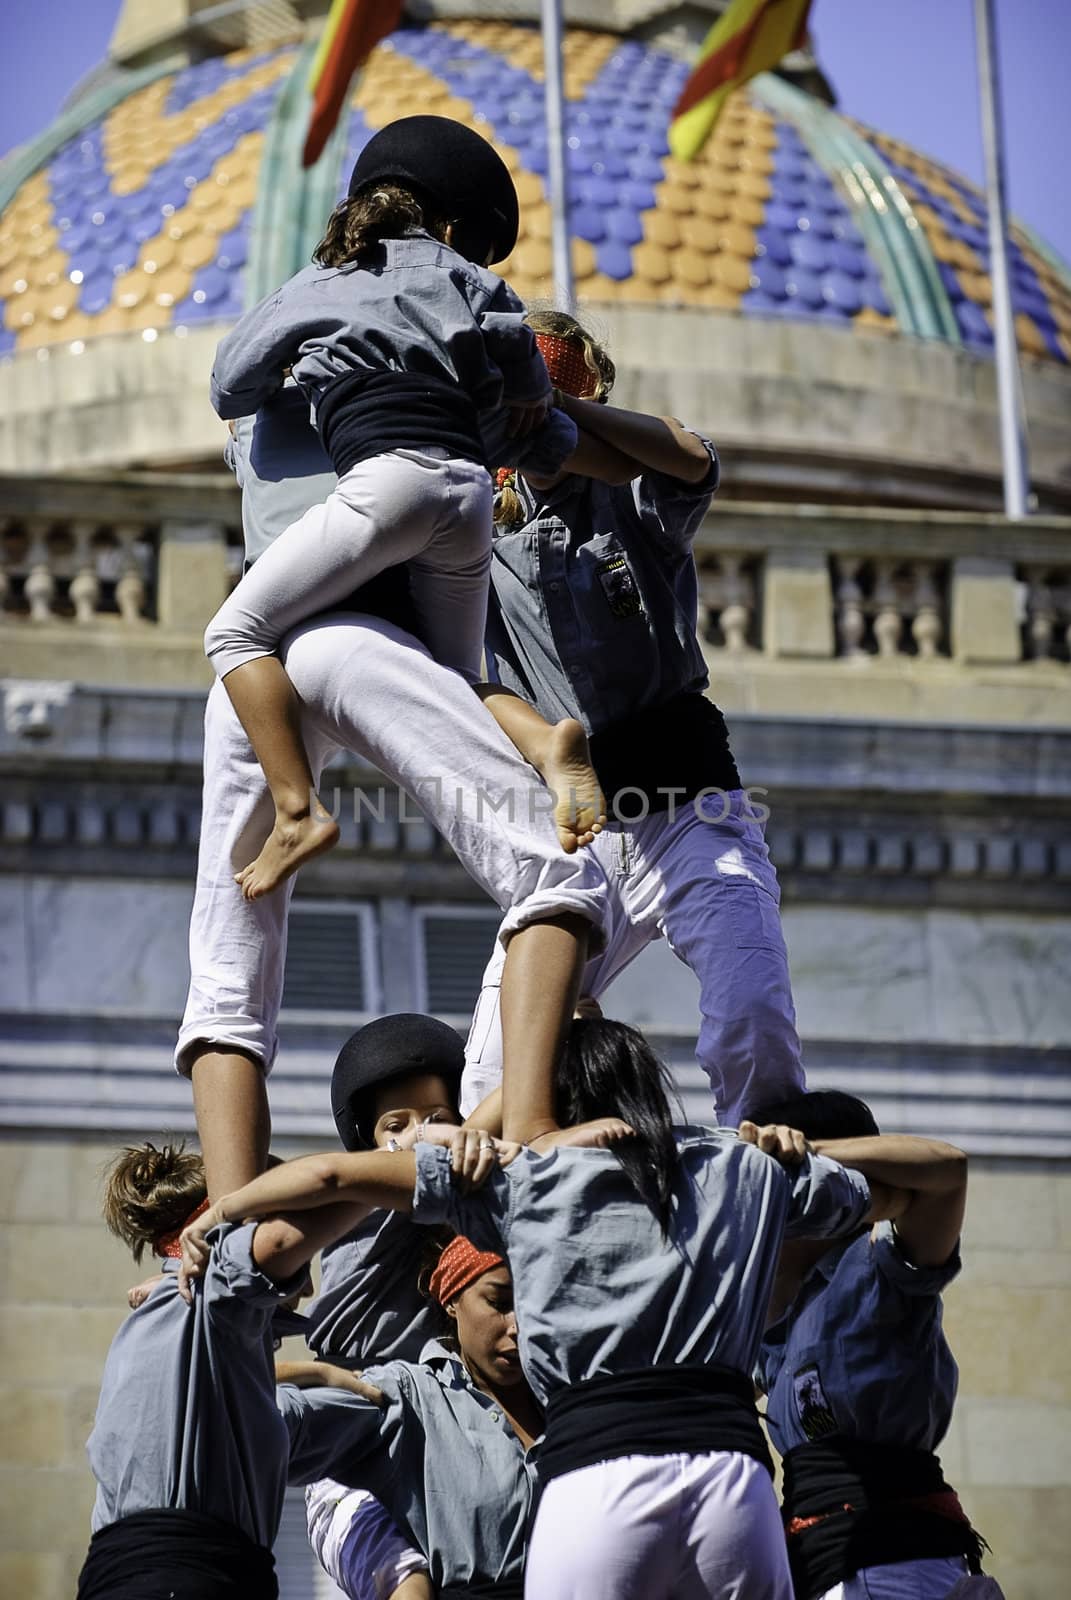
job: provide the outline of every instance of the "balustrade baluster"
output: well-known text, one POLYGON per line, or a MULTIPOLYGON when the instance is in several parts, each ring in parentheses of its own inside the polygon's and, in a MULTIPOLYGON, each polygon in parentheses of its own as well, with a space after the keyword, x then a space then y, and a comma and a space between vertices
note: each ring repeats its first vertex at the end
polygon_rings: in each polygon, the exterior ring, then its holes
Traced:
POLYGON ((943 630, 940 612, 940 595, 937 580, 935 562, 913 562, 913 572, 915 580, 915 615, 910 628, 921 660, 932 660, 938 656, 943 630))
POLYGON ((146 595, 146 586, 134 546, 141 536, 143 531, 139 525, 116 525, 115 533, 119 542, 121 559, 120 575, 116 585, 116 601, 122 620, 129 624, 141 621, 146 595))
POLYGON ((75 522, 71 530, 75 545, 75 573, 70 585, 70 596, 75 612, 76 622, 81 625, 92 624, 97 612, 100 594, 100 581, 96 570, 95 557, 92 543, 96 525, 89 522, 75 522))
POLYGON ((34 623, 46 623, 52 620, 52 603, 55 591, 55 579, 50 566, 47 536, 50 524, 45 520, 27 519, 25 526, 29 541, 28 572, 25 582, 24 591, 30 610, 30 620, 34 623))
POLYGON ((899 652, 903 626, 895 577, 896 561, 880 560, 875 565, 876 575, 873 596, 875 609, 874 632, 880 659, 894 658, 899 652))
POLYGON ((834 559, 837 582, 835 601, 835 630, 841 655, 858 659, 867 656, 861 644, 865 633, 865 620, 862 589, 858 581, 864 562, 862 557, 839 556, 834 559))
POLYGON ((725 648, 729 653, 742 654, 748 650, 747 637, 754 605, 753 590, 748 574, 744 570, 742 556, 725 555, 720 558, 724 575, 723 582, 724 600, 720 617, 720 625, 725 641, 725 648))

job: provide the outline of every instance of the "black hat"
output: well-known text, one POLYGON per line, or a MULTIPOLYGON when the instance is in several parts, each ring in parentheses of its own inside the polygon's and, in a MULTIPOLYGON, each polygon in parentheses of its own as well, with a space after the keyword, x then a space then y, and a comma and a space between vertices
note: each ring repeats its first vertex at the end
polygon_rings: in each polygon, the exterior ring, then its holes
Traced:
POLYGON ((347 192, 351 198, 370 185, 392 179, 406 184, 444 220, 456 224, 453 241, 461 254, 479 263, 504 260, 515 246, 519 227, 519 206, 515 186, 507 167, 486 139, 460 122, 438 116, 416 115, 391 122, 372 137, 356 161, 347 192))
POLYGON ((415 1074, 434 1074, 444 1079, 452 1091, 458 1087, 465 1062, 463 1043, 455 1030, 437 1019, 421 1014, 404 1013, 385 1016, 360 1028, 344 1043, 334 1066, 331 1088, 332 1109, 339 1136, 345 1148, 350 1151, 372 1147, 374 1127, 372 1116, 375 1090, 392 1079, 415 1074))

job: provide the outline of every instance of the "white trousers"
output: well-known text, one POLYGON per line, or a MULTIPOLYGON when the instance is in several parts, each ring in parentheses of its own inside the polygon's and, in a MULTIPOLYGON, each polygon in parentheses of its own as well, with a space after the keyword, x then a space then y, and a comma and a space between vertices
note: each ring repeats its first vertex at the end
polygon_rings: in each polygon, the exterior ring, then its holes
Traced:
POLYGON ((792 1600, 792 1587, 778 1505, 769 1475, 759 1463, 739 1452, 628 1457, 573 1471, 551 1481, 542 1495, 530 1543, 525 1581, 525 1600, 792 1600))
MULTIPOLYGON (((303 705, 303 737, 316 778, 329 755, 341 748, 366 758, 391 780, 404 788, 454 849, 465 868, 504 912, 503 935, 558 914, 575 913, 591 922, 601 938, 608 896, 602 869, 588 851, 566 856, 550 818, 554 801, 461 676, 437 664, 410 635, 374 618, 339 615, 309 623, 288 638, 281 655, 303 705)), ((190 987, 176 1053, 178 1069, 187 1072, 191 1047, 204 1044, 250 1052, 270 1068, 276 1052, 276 1027, 282 989, 291 880, 273 894, 247 902, 232 875, 255 856, 271 828, 274 812, 264 777, 222 685, 216 681, 206 703, 203 802, 196 889, 190 929, 190 987)))
POLYGON ((305 1492, 309 1540, 318 1561, 337 1586, 352 1600, 388 1600, 408 1576, 430 1571, 424 1554, 410 1545, 379 1501, 366 1491, 348 1488, 328 1478, 309 1485, 305 1492))
POLYGON ((343 476, 325 502, 312 507, 273 542, 241 580, 207 628, 205 650, 220 678, 241 664, 275 652, 286 633, 311 616, 344 602, 352 592, 389 566, 409 562, 410 589, 421 632, 434 659, 477 680, 482 658, 492 540, 492 490, 490 478, 483 466, 450 457, 444 449, 397 449, 359 463, 343 476))
POLYGON ((827 1592, 821 1600, 948 1600, 956 1584, 970 1582, 979 1585, 978 1600, 984 1600, 985 1585, 991 1585, 997 1597, 1001 1593, 993 1580, 983 1577, 966 1580, 967 1564, 962 1557, 945 1557, 914 1560, 865 1568, 827 1592))
MULTIPOLYGON (((736 1127, 744 1113, 760 1101, 792 1095, 805 1087, 779 905, 779 890, 760 822, 742 790, 680 805, 672 820, 666 811, 633 824, 618 824, 605 829, 590 848, 605 871, 610 891, 606 945, 585 971, 582 991, 597 998, 651 941, 661 936, 699 980, 701 1017, 697 1056, 709 1079, 719 1123, 736 1127)), ((502 1052, 499 1012, 502 954, 497 946, 488 965, 470 1031, 461 1105, 466 1115, 501 1078, 502 1052)))

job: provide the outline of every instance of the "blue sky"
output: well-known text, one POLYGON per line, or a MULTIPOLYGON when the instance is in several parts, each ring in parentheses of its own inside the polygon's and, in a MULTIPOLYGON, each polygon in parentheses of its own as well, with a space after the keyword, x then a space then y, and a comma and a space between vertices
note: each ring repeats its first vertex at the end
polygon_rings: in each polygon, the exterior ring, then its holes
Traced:
MULTIPOLYGON (((973 0, 815 0, 811 21, 819 56, 839 94, 841 109, 951 165, 979 183, 982 179, 982 154, 978 115, 973 32, 973 0)), ((1012 211, 1037 228, 1067 260, 1071 260, 1071 94, 1067 69, 1071 58, 1071 0, 996 0, 1004 96, 1008 185, 1012 211)), ((43 130, 81 76, 103 59, 119 7, 118 0, 26 0, 5 7, 3 64, 0 73, 0 153, 43 130)))

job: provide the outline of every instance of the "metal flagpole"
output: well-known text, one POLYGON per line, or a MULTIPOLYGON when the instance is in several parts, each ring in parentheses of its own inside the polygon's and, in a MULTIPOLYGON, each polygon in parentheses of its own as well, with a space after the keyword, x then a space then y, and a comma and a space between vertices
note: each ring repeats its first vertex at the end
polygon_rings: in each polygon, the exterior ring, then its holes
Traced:
POLYGON ((552 219, 552 254, 555 300, 560 309, 572 310, 574 306, 574 284, 570 243, 568 230, 565 143, 561 0, 542 0, 547 151, 549 190, 552 219))
POLYGON ((1010 289, 1007 247, 1007 227, 998 62, 996 54, 993 0, 975 0, 975 14, 982 128, 985 160, 996 369, 997 373, 1005 515, 1015 521, 1027 515, 1028 475, 1025 429, 1017 346, 1010 289))

